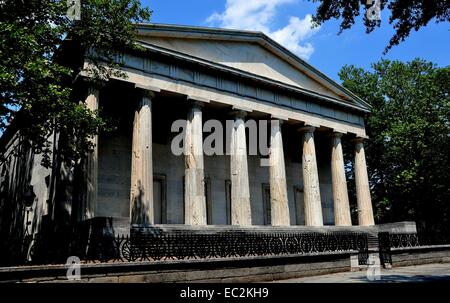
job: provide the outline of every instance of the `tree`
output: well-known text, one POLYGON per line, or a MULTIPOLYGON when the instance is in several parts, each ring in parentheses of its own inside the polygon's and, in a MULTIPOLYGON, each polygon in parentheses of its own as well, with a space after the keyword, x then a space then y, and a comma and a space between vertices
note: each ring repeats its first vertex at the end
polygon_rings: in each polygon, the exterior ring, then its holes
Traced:
MULTIPOLYGON (((364 7, 367 8, 373 7, 378 1, 380 10, 387 8, 391 13, 388 23, 393 25, 395 32, 385 50, 385 53, 394 46, 405 40, 413 29, 417 31, 422 27, 427 25, 430 21, 434 19, 436 23, 450 21, 450 2, 447 0, 411 0, 407 1, 403 0, 309 0, 315 2, 321 2, 312 21, 319 25, 331 19, 342 19, 339 32, 352 27, 355 22, 355 17, 359 16, 364 7)), ((370 19, 364 13, 364 22, 367 33, 372 32, 375 28, 380 26, 382 20, 370 19)))
POLYGON ((53 132, 61 133, 65 140, 64 146, 59 152, 65 154, 65 159, 78 159, 92 146, 88 137, 108 128, 105 118, 86 108, 79 96, 74 94, 73 89, 76 77, 83 68, 83 63, 87 58, 94 62, 94 80, 101 80, 117 74, 113 68, 118 66, 114 61, 114 55, 128 48, 135 48, 134 40, 135 32, 134 22, 141 22, 149 19, 151 13, 148 8, 142 8, 138 0, 81 0, 81 20, 71 20, 67 16, 67 0, 0 0, 0 129, 2 133, 12 120, 20 119, 20 133, 34 153, 40 153, 44 155, 43 165, 50 166, 51 144, 49 138, 53 132), (67 43, 71 44, 72 49, 76 49, 70 63, 62 62, 60 52, 67 43), (108 64, 103 68, 96 58, 100 58, 108 64), (95 55, 91 50, 95 48, 95 55))
POLYGON ((377 222, 390 222, 408 220, 416 221, 419 227, 435 234, 450 236, 450 169, 450 90, 450 66, 439 68, 429 62, 419 59, 406 63, 384 60, 372 65, 372 70, 368 71, 352 66, 344 66, 339 73, 343 85, 370 103, 374 107, 366 122, 367 132, 370 138, 366 144, 368 170, 377 222))

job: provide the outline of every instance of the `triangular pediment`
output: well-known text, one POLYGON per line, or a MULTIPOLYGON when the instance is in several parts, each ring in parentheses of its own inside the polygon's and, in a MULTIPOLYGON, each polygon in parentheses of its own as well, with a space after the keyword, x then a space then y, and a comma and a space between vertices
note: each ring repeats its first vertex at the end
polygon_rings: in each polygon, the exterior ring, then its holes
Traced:
POLYGON ((291 86, 315 92, 322 95, 347 102, 369 109, 368 104, 318 71, 308 64, 260 32, 239 31, 198 27, 191 27, 151 24, 151 25, 139 25, 138 40, 152 45, 208 61, 279 82, 291 86))

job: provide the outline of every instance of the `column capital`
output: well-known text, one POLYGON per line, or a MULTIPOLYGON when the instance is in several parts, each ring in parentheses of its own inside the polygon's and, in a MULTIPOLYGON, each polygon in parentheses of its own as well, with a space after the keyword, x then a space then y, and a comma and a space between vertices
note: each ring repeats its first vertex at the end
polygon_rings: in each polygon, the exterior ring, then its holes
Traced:
POLYGON ((89 84, 89 86, 87 88, 87 93, 88 95, 94 93, 99 93, 99 91, 101 87, 97 85, 93 84, 89 84))
POLYGON ((334 138, 340 138, 338 139, 342 138, 342 137, 344 134, 345 133, 334 131, 331 133, 331 137, 334 138))
POLYGON ((194 99, 188 99, 190 98, 187 99, 188 103, 192 109, 202 109, 205 105, 205 103, 201 101, 194 99))
POLYGON ((362 144, 366 138, 362 137, 357 137, 351 140, 351 143, 352 141, 355 145, 358 144, 362 144))
POLYGON ((278 124, 280 127, 287 121, 279 118, 273 117, 271 119, 271 126, 273 122, 278 122, 278 124))
POLYGON ((152 101, 155 95, 152 91, 145 90, 141 90, 141 95, 137 103, 137 108, 135 109, 139 110, 145 106, 149 106, 151 109, 152 103, 152 101))
POLYGON ((142 93, 142 95, 151 99, 153 99, 155 96, 157 92, 158 94, 161 90, 159 88, 152 86, 148 86, 135 83, 135 88, 139 89, 142 93))
POLYGON ((233 117, 238 118, 245 119, 247 117, 248 113, 247 111, 238 109, 234 109, 236 110, 232 110, 230 113, 233 117))
POLYGON ((97 79, 90 77, 82 77, 81 80, 81 82, 83 86, 88 88, 89 89, 94 89, 99 90, 107 84, 107 80, 105 81, 101 79, 97 79))
POLYGON ((144 89, 142 93, 144 97, 146 97, 150 99, 154 99, 156 94, 154 91, 145 90, 144 89))
POLYGON ((308 125, 307 125, 300 127, 298 130, 299 132, 304 133, 313 133, 315 131, 316 127, 314 126, 308 125))

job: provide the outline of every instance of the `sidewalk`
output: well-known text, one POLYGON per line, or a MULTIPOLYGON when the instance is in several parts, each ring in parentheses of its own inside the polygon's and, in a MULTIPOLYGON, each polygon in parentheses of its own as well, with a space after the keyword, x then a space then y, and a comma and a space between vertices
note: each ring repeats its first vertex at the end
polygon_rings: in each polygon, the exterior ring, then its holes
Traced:
POLYGON ((375 283, 398 282, 415 282, 450 281, 450 263, 445 263, 441 264, 430 264, 395 268, 389 269, 381 269, 380 279, 371 281, 367 277, 367 271, 337 273, 311 277, 274 281, 274 283, 353 283, 375 283))

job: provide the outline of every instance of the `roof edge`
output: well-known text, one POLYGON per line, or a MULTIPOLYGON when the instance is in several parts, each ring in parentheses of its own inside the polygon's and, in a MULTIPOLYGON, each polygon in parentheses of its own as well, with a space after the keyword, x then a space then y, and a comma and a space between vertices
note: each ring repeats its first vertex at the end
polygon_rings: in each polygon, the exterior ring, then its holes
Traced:
POLYGON ((295 67, 301 69, 316 81, 335 92, 341 94, 365 107, 370 113, 371 105, 346 88, 341 85, 310 64, 305 61, 283 46, 262 32, 258 31, 241 30, 196 26, 192 26, 152 23, 137 23, 138 32, 152 30, 152 36, 164 36, 168 37, 167 32, 172 33, 170 36, 182 38, 195 38, 210 39, 217 38, 217 34, 226 36, 227 40, 242 41, 248 41, 255 42, 268 49, 295 67), (193 36, 188 36, 190 32, 193 36), (160 35, 156 33, 161 31, 160 35))
POLYGON ((283 83, 279 81, 271 79, 245 71, 224 65, 201 58, 195 57, 191 55, 182 53, 144 42, 140 41, 139 42, 141 46, 148 50, 154 51, 180 59, 192 62, 213 68, 218 69, 241 76, 242 77, 251 78, 258 81, 263 81, 272 85, 298 93, 300 93, 340 105, 355 110, 367 113, 369 109, 360 106, 360 104, 356 104, 348 103, 348 101, 343 101, 317 92, 283 83))

